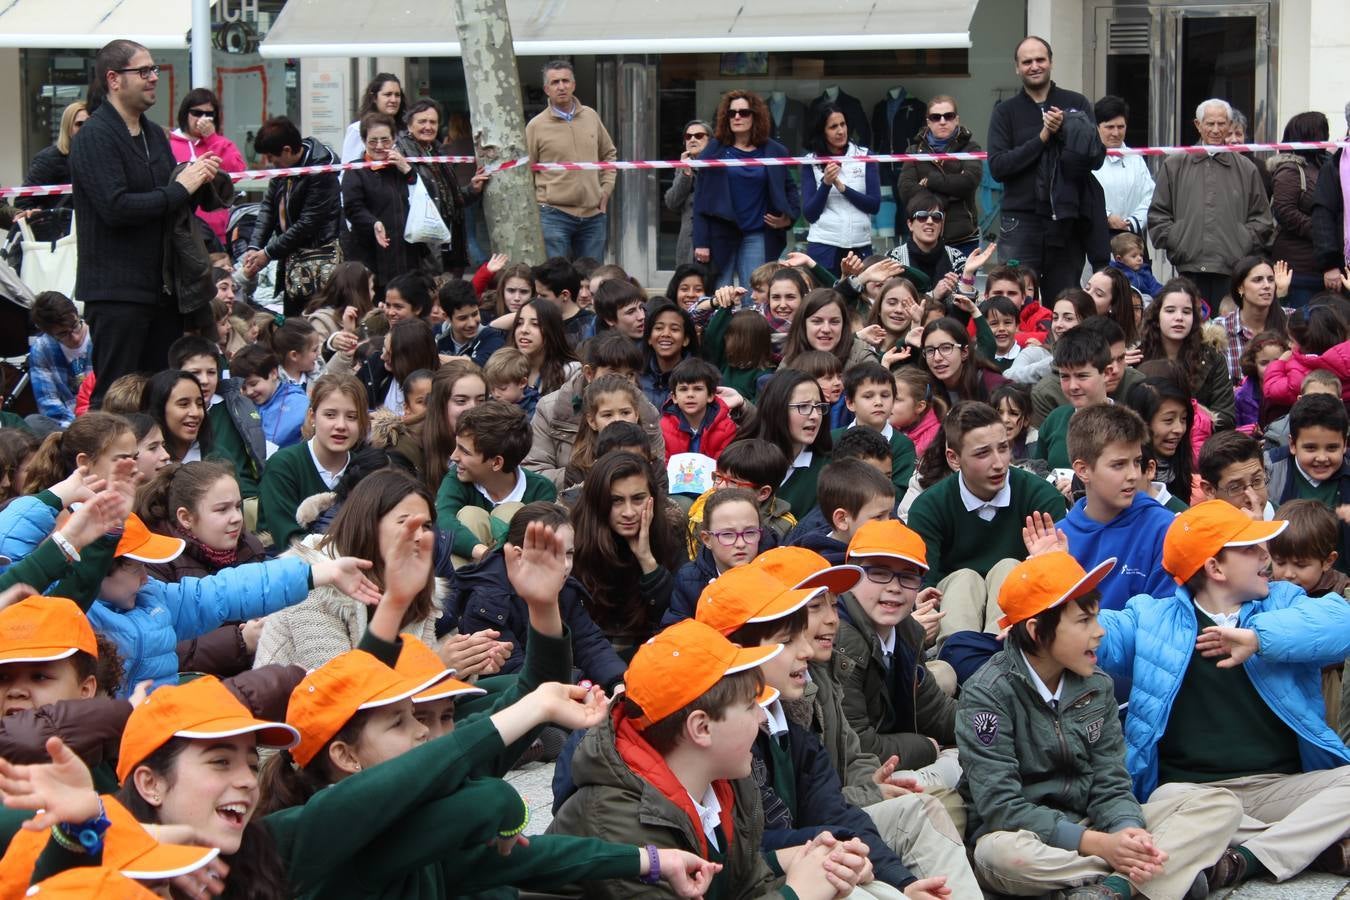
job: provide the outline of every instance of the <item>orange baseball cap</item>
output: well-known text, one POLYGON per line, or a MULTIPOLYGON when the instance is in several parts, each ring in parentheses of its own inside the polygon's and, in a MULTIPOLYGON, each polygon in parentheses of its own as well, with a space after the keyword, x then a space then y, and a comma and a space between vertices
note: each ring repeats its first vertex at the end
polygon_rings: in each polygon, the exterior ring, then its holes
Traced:
POLYGON ((107 817, 111 824, 106 833, 103 857, 103 863, 129 878, 145 881, 169 879, 190 873, 209 863, 219 855, 219 848, 161 843, 150 834, 120 802, 110 795, 101 796, 107 817))
POLYGON ((230 737, 257 732, 259 746, 284 749, 295 745, 301 735, 290 725, 256 719, 247 707, 214 676, 202 676, 187 683, 162 687, 155 690, 132 712, 123 731, 117 770, 118 781, 125 782, 135 767, 174 737, 205 739, 230 737))
POLYGON ((863 576, 862 569, 852 565, 832 565, 820 554, 801 546, 781 546, 769 550, 757 556, 750 565, 764 570, 785 584, 797 589, 823 587, 832 593, 839 594, 852 590, 863 576))
POLYGON ((770 622, 790 615, 824 592, 826 588, 792 589, 767 572, 751 565, 743 565, 726 571, 707 585, 698 599, 695 618, 728 635, 748 623, 770 622))
POLYGON ((432 686, 414 695, 412 699, 416 703, 426 702, 464 695, 485 695, 485 690, 454 678, 454 670, 446 667, 437 653, 415 636, 405 633, 401 635, 402 649, 395 665, 395 671, 403 676, 414 680, 435 677, 440 677, 432 686))
POLYGON ((1178 584, 1183 584, 1204 566, 1205 562, 1227 547, 1243 547, 1265 542, 1280 534, 1288 525, 1287 521, 1254 521, 1236 507, 1218 499, 1200 503, 1177 515, 1166 533, 1163 546, 1162 565, 1178 584))
POLYGON ((185 547, 185 541, 151 532, 141 519, 135 514, 130 514, 125 523, 123 534, 117 545, 114 556, 119 557, 124 556, 145 563, 154 564, 170 562, 181 554, 185 547))
POLYGON ((359 710, 381 707, 413 697, 447 676, 443 665, 433 674, 410 677, 386 665, 372 655, 362 650, 352 650, 341 654, 308 674, 292 692, 287 708, 287 724, 299 732, 299 742, 291 750, 292 757, 302 766, 307 765, 359 710))
POLYGON ((1020 563, 1008 574, 999 593, 998 604, 1005 614, 998 622, 1000 628, 1007 628, 1057 606, 1076 599, 1094 589, 1114 569, 1116 558, 1108 558, 1088 572, 1065 551, 1055 551, 1030 558, 1020 563))
POLYGON ((96 637, 87 617, 73 601, 63 598, 32 595, 0 611, 0 663, 43 662, 65 659, 80 651, 98 657, 96 637))
POLYGON ((627 696, 641 707, 644 715, 633 723, 642 730, 676 712, 700 697, 725 676, 752 669, 762 665, 782 651, 782 644, 742 648, 733 644, 713 627, 695 619, 685 619, 665 629, 638 648, 627 670, 625 688, 627 696))
POLYGON ((848 546, 847 559, 879 557, 890 558, 913 564, 926 571, 929 567, 926 561, 926 549, 923 539, 916 533, 898 520, 868 521, 856 531, 848 546))
POLYGON ((29 888, 24 896, 55 900, 88 900, 93 897, 102 900, 157 900, 158 895, 111 868, 104 866, 95 867, 82 866, 65 870, 29 888))

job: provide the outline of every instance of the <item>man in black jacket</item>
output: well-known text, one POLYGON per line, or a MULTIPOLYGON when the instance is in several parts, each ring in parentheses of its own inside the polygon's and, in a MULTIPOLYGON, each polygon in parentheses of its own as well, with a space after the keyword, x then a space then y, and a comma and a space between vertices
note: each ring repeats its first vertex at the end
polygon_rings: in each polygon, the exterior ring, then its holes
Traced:
POLYGON ((1078 287, 1085 261, 1087 236, 1094 226, 1089 216, 1101 206, 1090 199, 1086 179, 1079 176, 1066 183, 1051 143, 1062 140, 1060 133, 1067 114, 1078 111, 1092 121, 1092 106, 1082 94, 1061 89, 1052 82, 1052 49, 1041 37, 1027 36, 1015 50, 1016 69, 1025 89, 994 107, 989 130, 988 164, 991 175, 1004 184, 998 245, 1000 263, 1014 259, 1040 273, 1042 297, 1053 298, 1065 287, 1078 287))
POLYGON ((72 143, 70 165, 77 230, 78 258, 75 294, 84 303, 91 332, 92 362, 97 381, 91 405, 97 408, 107 387, 124 374, 157 371, 166 367, 166 349, 183 331, 177 301, 163 281, 164 238, 175 211, 189 204, 194 193, 218 172, 220 160, 215 154, 205 154, 173 175, 175 164, 165 131, 144 116, 155 102, 159 70, 145 46, 118 39, 101 48, 95 60, 95 81, 91 89, 91 115, 72 143))
MULTIPOLYGON (((313 285, 294 285, 287 281, 287 259, 298 252, 336 246, 341 218, 339 182, 337 173, 272 178, 270 182, 243 260, 244 274, 251 279, 271 260, 277 260, 277 281, 286 286, 285 312, 287 316, 299 314, 313 292, 313 285)), ((286 117, 273 117, 263 124, 254 139, 254 147, 268 167, 287 167, 329 165, 339 161, 330 149, 316 138, 302 138, 296 126, 286 117)))

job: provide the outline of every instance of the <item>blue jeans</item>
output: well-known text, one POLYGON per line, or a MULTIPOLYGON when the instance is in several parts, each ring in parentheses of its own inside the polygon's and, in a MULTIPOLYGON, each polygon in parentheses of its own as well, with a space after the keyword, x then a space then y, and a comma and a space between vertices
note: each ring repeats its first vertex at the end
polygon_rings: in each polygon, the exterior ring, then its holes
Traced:
POLYGON ((604 263, 607 233, 607 215, 603 213, 584 218, 571 215, 548 205, 540 205, 541 223, 547 257, 563 257, 571 259, 588 256, 604 263))
POLYGON ((464 206, 466 247, 471 269, 475 270, 480 265, 490 257, 490 241, 487 235, 486 222, 481 203, 464 206))
POLYGON ((1299 309, 1305 307, 1312 297, 1324 291, 1322 274, 1308 275, 1295 273, 1292 278, 1289 292, 1283 302, 1285 306, 1291 309, 1299 309))
POLYGON ((760 231, 743 233, 740 242, 736 247, 733 255, 724 261, 714 260, 719 266, 719 275, 715 287, 731 286, 738 277, 739 284, 748 291, 751 283, 751 273, 766 262, 764 231, 760 231))

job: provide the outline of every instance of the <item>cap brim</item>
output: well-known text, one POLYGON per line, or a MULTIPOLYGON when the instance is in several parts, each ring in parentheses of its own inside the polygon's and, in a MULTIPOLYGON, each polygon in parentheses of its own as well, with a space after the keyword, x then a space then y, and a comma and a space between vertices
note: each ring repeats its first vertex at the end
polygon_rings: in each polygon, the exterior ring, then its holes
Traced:
POLYGON ((852 590, 862 578, 864 573, 860 567, 853 565, 837 565, 816 573, 797 584, 796 589, 808 589, 822 587, 834 594, 841 594, 852 590))
MULTIPOLYGON (((1046 605, 1041 612, 1054 608, 1081 597, 1097 587, 1100 583, 1115 567, 1118 558, 1112 557, 1103 561, 1089 571, 1063 595, 1053 602, 1046 605)), ((999 619, 998 624, 1000 628, 1008 628, 1014 623, 1009 616, 1005 615, 999 619)))
POLYGON ((766 708, 770 706, 779 699, 780 693, 777 689, 766 684, 764 688, 756 698, 756 704, 762 708, 766 708))
POLYGON ((357 710, 377 708, 412 698, 447 678, 450 673, 446 670, 423 679, 414 679, 400 678, 396 684, 361 704, 357 710))
POLYGON ((124 876, 135 880, 146 881, 170 879, 188 874, 208 864, 220 854, 219 848, 168 844, 161 844, 117 870, 124 876))
POLYGON ((436 682, 430 687, 414 695, 412 699, 415 704, 468 695, 485 695, 487 691, 452 677, 448 669, 446 674, 440 681, 436 682))
POLYGON ((761 666, 782 652, 784 648, 784 644, 768 644, 751 647, 738 647, 735 656, 722 675, 728 675, 752 669, 761 666))
POLYGON ((867 548, 860 548, 856 551, 850 550, 847 558, 854 559, 887 558, 911 564, 926 572, 930 569, 925 561, 895 550, 893 547, 871 549, 867 548))
POLYGON ((258 736, 258 743, 265 747, 280 749, 290 749, 300 742, 300 734, 297 729, 285 723, 267 722, 243 716, 231 716, 200 724, 191 729, 176 731, 174 736, 197 740, 232 737, 255 732, 258 736))
POLYGON ((1252 520, 1232 539, 1225 542, 1224 547, 1241 547, 1250 546, 1268 541, 1282 533, 1289 525, 1289 520, 1256 521, 1252 520))
POLYGON ((185 548, 185 541, 178 539, 152 533, 146 541, 132 550, 122 552, 120 556, 149 564, 159 564, 171 562, 179 556, 185 548))
POLYGON ((35 663, 55 661, 68 658, 78 652, 80 648, 70 647, 27 647, 0 651, 0 664, 11 663, 35 663))
POLYGON ((755 616, 748 619, 748 623, 761 623, 774 621, 790 615, 808 604, 816 597, 828 589, 823 586, 813 588, 786 590, 774 597, 772 601, 755 616))

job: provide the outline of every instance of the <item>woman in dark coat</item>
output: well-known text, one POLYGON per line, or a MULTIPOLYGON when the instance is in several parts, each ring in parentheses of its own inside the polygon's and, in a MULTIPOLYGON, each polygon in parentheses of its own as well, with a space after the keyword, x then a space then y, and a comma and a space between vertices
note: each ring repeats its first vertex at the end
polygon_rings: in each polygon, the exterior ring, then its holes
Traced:
MULTIPOLYGON (((468 242, 466 226, 466 207, 480 201, 483 181, 488 177, 481 173, 475 174, 469 183, 467 193, 459 188, 454 165, 443 163, 419 163, 414 167, 436 204, 442 220, 451 233, 450 241, 439 254, 431 253, 429 261, 436 271, 462 272, 468 264, 468 242)), ((442 117, 440 105, 431 99, 421 99, 411 106, 406 117, 408 131, 397 139, 396 147, 406 158, 453 155, 439 139, 442 117)))
MULTIPOLYGON (((84 101, 75 101, 67 106, 62 114, 57 142, 38 152, 31 161, 24 182, 24 186, 58 185, 70 183, 69 155, 72 141, 82 125, 90 116, 84 101)), ((41 197, 20 197, 15 199, 14 206, 19 210, 65 208, 71 205, 71 193, 41 197)))
POLYGON ((366 147, 364 159, 370 162, 385 162, 382 166, 350 170, 342 174, 343 215, 346 221, 343 244, 344 256, 361 262, 375 274, 377 285, 382 288, 393 278, 420 266, 430 252, 426 245, 406 243, 403 238, 409 207, 409 191, 418 176, 412 166, 394 144, 395 124, 392 118, 381 113, 369 113, 361 119, 360 132, 366 147))

